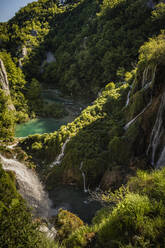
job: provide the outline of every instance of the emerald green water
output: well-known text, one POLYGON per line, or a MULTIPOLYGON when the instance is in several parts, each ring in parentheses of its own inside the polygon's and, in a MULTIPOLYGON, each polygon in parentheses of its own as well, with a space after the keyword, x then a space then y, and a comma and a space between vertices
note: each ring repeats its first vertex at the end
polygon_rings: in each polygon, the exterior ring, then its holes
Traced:
POLYGON ((67 124, 63 122, 62 121, 51 118, 41 118, 39 119, 35 119, 31 120, 26 123, 23 123, 16 126, 15 132, 15 136, 18 137, 25 137, 29 135, 36 134, 40 134, 53 132, 59 129, 61 125, 67 124))
POLYGON ((73 100, 60 97, 58 92, 56 91, 58 90, 49 89, 47 90, 43 90, 42 95, 44 101, 55 103, 63 104, 66 108, 69 114, 63 118, 62 119, 46 118, 40 118, 31 120, 25 123, 19 124, 16 127, 15 132, 15 136, 18 137, 27 137, 28 135, 37 134, 50 133, 55 131, 59 129, 61 125, 64 125, 74 120, 75 118, 84 107, 82 104, 73 101, 73 100))

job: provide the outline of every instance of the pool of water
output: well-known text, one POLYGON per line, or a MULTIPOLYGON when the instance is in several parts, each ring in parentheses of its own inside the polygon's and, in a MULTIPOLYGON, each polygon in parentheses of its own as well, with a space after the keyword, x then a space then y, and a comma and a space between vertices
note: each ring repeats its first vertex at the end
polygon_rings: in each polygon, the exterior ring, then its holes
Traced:
POLYGON ((29 121, 25 123, 19 124, 16 127, 15 132, 15 136, 18 137, 25 137, 29 135, 36 134, 40 134, 53 132, 59 129, 61 125, 63 125, 67 123, 63 121, 62 121, 52 118, 41 118, 39 119, 34 119, 29 121))
POLYGON ((75 214, 80 217, 83 221, 87 223, 91 223, 91 221, 97 211, 101 208, 101 204, 99 202, 91 200, 88 193, 84 193, 83 191, 72 186, 65 186, 61 185, 61 186, 55 188, 51 191, 49 192, 49 196, 52 201, 54 205, 53 207, 57 209, 63 208, 75 214))
POLYGON ((29 135, 36 134, 50 133, 55 131, 59 129, 61 125, 65 125, 69 122, 73 121, 79 114, 81 110, 85 108, 86 105, 81 104, 70 99, 62 98, 57 90, 49 89, 47 90, 43 90, 42 95, 43 99, 45 102, 62 104, 66 109, 68 113, 68 115, 63 118, 59 119, 49 118, 40 118, 31 120, 26 123, 24 123, 16 125, 15 134, 16 137, 25 137, 29 135))

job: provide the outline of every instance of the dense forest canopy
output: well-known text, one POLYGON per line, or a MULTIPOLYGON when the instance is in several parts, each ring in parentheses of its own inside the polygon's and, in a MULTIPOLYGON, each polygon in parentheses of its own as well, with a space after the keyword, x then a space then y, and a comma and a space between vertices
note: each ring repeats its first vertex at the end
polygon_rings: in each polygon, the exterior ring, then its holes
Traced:
POLYGON ((101 187, 101 191, 91 195, 105 206, 96 215, 89 226, 78 217, 66 210, 60 210, 57 216, 51 219, 51 223, 57 230, 55 241, 48 239, 38 230, 42 220, 36 220, 17 190, 18 186, 13 173, 4 171, 0 166, 0 247, 51 247, 72 248, 82 247, 101 248, 136 248, 165 247, 164 235, 165 223, 164 195, 165 189, 164 181, 165 169, 154 170, 164 166, 165 160, 165 122, 164 118, 165 106, 164 80, 165 76, 165 1, 143 0, 69 0, 65 1, 51 0, 37 0, 20 9, 12 19, 5 23, 0 23, 0 126, 1 154, 24 161, 30 168, 38 171, 46 187, 50 191, 63 184, 83 188, 85 179, 86 188, 92 190, 101 187), (30 119, 49 116, 57 118, 65 114, 65 109, 60 107, 57 103, 45 106, 42 96, 42 91, 48 89, 58 90, 62 95, 79 100, 86 99, 90 104, 70 123, 61 126, 59 130, 49 133, 32 135, 20 140, 15 150, 10 148, 7 142, 15 140, 14 133, 16 123, 26 122, 30 119), (61 156, 60 165, 54 164, 59 155, 61 156), (10 238, 6 231, 9 227, 11 234, 10 238))
POLYGON ((106 85, 109 81, 125 81, 126 72, 133 70, 136 65, 138 57, 138 51, 141 45, 150 37, 159 34, 164 25, 164 3, 145 1, 140 0, 134 1, 131 0, 127 1, 122 0, 114 1, 105 0, 103 1, 94 0, 68 1, 65 4, 58 1, 51 1, 42 0, 28 4, 23 8, 10 20, 6 23, 0 23, 0 38, 2 51, 0 56, 4 61, 6 68, 11 89, 11 95, 17 111, 17 116, 16 121, 20 122, 25 121, 36 114, 43 114, 42 110, 43 106, 42 102, 37 100, 40 95, 41 86, 45 88, 52 87, 61 91, 65 94, 83 98, 92 98, 96 97, 100 89, 106 85), (35 93, 33 98, 32 89, 35 83, 35 93), (49 60, 49 54, 53 59, 49 60))

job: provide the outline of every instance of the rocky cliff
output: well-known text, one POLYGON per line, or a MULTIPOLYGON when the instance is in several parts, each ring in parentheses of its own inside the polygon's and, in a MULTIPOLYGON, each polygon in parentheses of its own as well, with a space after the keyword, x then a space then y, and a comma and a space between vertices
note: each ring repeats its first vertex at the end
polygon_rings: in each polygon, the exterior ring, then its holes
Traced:
POLYGON ((10 93, 9 84, 7 74, 3 61, 0 58, 0 89, 1 87, 4 92, 6 96, 9 96, 10 102, 8 106, 9 109, 11 110, 15 110, 15 108, 11 100, 10 93))

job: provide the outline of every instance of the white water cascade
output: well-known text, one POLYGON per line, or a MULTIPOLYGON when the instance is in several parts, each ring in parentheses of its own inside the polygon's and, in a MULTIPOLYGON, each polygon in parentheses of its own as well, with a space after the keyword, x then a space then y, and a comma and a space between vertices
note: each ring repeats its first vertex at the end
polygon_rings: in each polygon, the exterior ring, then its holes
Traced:
POLYGON ((142 83, 142 88, 144 88, 147 78, 149 70, 149 66, 145 67, 145 68, 143 72, 142 83))
POLYGON ((157 169, 158 168, 162 166, 165 166, 165 145, 164 147, 157 162, 156 165, 157 169))
POLYGON ((83 179, 84 192, 87 193, 88 191, 86 187, 86 183, 85 174, 82 169, 83 167, 83 162, 81 162, 80 167, 80 169, 83 179))
POLYGON ((130 88, 130 89, 128 93, 126 102, 125 107, 127 107, 129 103, 130 99, 130 95, 132 87, 131 85, 130 88))
POLYGON ((16 179, 18 183, 19 187, 19 191, 23 198, 27 201, 28 205, 34 209, 34 213, 36 216, 45 217, 45 218, 50 216, 53 215, 57 214, 57 210, 51 208, 51 202, 47 194, 44 190, 43 186, 39 180, 39 179, 35 173, 30 169, 29 169, 23 164, 16 160, 12 159, 8 159, 0 155, 1 162, 4 170, 9 170, 14 172, 16 176, 16 179))
POLYGON ((124 129, 127 130, 132 123, 136 121, 136 119, 144 113, 148 108, 151 104, 152 102, 152 96, 150 101, 144 109, 136 116, 124 126, 124 129))
POLYGON ((62 147, 61 152, 57 157, 54 162, 50 165, 51 168, 56 165, 59 165, 61 163, 62 159, 64 156, 65 149, 67 144, 70 140, 70 138, 68 138, 65 142, 62 147))
POLYGON ((151 80, 148 80, 149 68, 150 67, 146 67, 143 73, 142 84, 142 88, 146 89, 149 88, 150 85, 154 82, 156 73, 157 66, 156 64, 152 72, 151 80), (147 83, 145 82, 150 81, 147 83))
MULTIPOLYGON (((158 112, 154 126, 151 133, 150 143, 147 150, 147 156, 151 148, 152 150, 151 164, 154 166, 155 164, 155 157, 156 151, 160 142, 161 137, 164 133, 163 120, 163 114, 165 110, 165 92, 164 92, 161 98, 160 106, 158 112)), ((163 161, 165 161, 165 146, 161 153, 157 163, 156 162, 156 167, 160 167, 158 166, 162 165, 163 161)))

